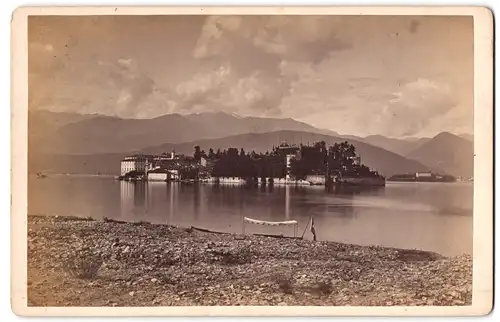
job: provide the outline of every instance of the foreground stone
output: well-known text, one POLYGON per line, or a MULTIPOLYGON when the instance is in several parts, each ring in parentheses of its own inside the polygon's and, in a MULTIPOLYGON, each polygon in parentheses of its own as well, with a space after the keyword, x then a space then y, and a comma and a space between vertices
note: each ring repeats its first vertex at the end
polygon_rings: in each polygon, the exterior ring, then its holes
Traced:
POLYGON ((331 305, 335 306, 356 305, 398 306, 403 305, 470 305, 472 296, 472 258, 467 255, 447 259, 434 253, 377 247, 366 247, 328 242, 314 242, 305 240, 209 233, 163 225, 154 225, 146 223, 130 223, 106 222, 66 217, 28 216, 28 306, 174 306, 197 305, 331 305))

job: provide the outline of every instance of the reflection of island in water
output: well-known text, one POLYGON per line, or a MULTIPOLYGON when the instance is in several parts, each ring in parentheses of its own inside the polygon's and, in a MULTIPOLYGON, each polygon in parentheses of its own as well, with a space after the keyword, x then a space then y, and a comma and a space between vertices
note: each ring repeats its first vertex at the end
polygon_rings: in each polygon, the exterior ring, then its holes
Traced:
POLYGON ((176 204, 178 204, 179 185, 175 184, 158 183, 154 182, 147 183, 143 182, 132 182, 120 181, 121 201, 121 219, 129 221, 139 221, 141 220, 159 223, 170 223, 174 215, 176 204))
MULTIPOLYGON (((472 223, 473 185, 469 183, 444 184, 434 183, 390 183, 383 189, 357 189, 353 187, 341 190, 327 191, 322 186, 281 186, 252 188, 241 186, 192 185, 158 182, 125 182, 103 179, 51 177, 44 180, 32 180, 30 189, 37 192, 30 195, 29 208, 30 213, 50 213, 101 218, 105 217, 134 222, 143 220, 154 223, 165 223, 186 227, 194 226, 211 230, 242 233, 242 217, 268 221, 297 220, 299 236, 303 233, 310 216, 314 216, 318 240, 330 240, 341 242, 433 250, 445 254, 458 254, 472 251, 472 223)), ((281 227, 269 231, 258 225, 250 225, 246 231, 251 232, 293 235, 293 228, 281 227)), ((310 239, 312 234, 306 229, 305 238, 310 239)))
POLYGON ((133 182, 121 181, 121 216, 123 220, 137 221, 142 220, 154 222, 181 223, 192 225, 202 225, 215 222, 216 218, 227 217, 247 217, 273 221, 290 220, 305 220, 312 216, 321 216, 328 215, 333 217, 346 219, 354 218, 356 214, 352 199, 359 194, 383 196, 383 188, 365 188, 359 187, 327 188, 323 186, 264 186, 256 189, 245 186, 217 185, 206 185, 198 184, 186 185, 175 183, 153 182, 133 182))
MULTIPOLYGON (((471 244, 460 239, 450 244, 450 240, 455 240, 456 236, 463 235, 472 240, 472 221, 471 186, 465 184, 459 185, 444 184, 440 187, 434 183, 397 183, 378 188, 344 187, 340 189, 326 190, 324 186, 272 186, 254 188, 245 186, 167 183, 161 182, 131 182, 121 181, 121 220, 132 221, 146 221, 154 223, 164 223, 185 227, 193 226, 210 230, 237 233, 242 233, 244 217, 267 221, 297 220, 298 224, 298 236, 304 235, 307 240, 312 238, 310 231, 306 227, 312 215, 315 220, 315 226, 318 240, 330 240, 341 242, 432 250, 444 253, 458 253, 471 251, 471 244)), ((273 227, 257 225, 245 225, 245 233, 282 234, 293 237, 293 227, 273 227)))

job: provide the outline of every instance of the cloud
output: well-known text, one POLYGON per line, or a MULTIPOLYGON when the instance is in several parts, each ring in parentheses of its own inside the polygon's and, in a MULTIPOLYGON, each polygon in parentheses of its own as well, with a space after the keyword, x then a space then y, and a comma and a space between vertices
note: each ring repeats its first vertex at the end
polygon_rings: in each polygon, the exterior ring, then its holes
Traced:
POLYGON ((232 86, 227 94, 219 97, 214 103, 221 104, 236 109, 236 113, 245 116, 281 116, 280 104, 283 97, 287 94, 289 84, 285 84, 285 80, 281 78, 276 78, 271 74, 260 71, 257 71, 249 77, 241 78, 232 86))
POLYGON ((133 61, 132 59, 125 59, 121 58, 123 59, 118 59, 118 63, 121 65, 129 68, 132 67, 133 61))
POLYGON ((281 99, 284 94, 282 91, 286 91, 287 86, 282 83, 282 79, 274 77, 272 74, 261 71, 256 71, 250 75, 242 77, 235 72, 231 65, 227 63, 210 72, 204 73, 198 73, 189 80, 179 84, 176 88, 176 98, 179 102, 176 108, 180 113, 205 112, 209 112, 222 111, 228 113, 236 113, 243 116, 257 116, 281 115, 279 108, 281 99))
POLYGON ((310 16, 306 17, 296 16, 209 16, 205 21, 192 56, 203 64, 211 63, 219 68, 207 72, 199 73, 177 86, 176 90, 180 102, 179 106, 182 112, 194 111, 221 111, 256 116, 282 116, 281 104, 282 98, 289 95, 292 83, 299 75, 288 67, 297 64, 302 64, 302 68, 318 63, 329 56, 330 52, 351 48, 348 43, 337 38, 335 33, 338 23, 335 17, 321 16, 310 16))
POLYGON ((197 73, 190 79, 177 85, 175 90, 176 98, 179 102, 177 106, 177 112, 182 113, 187 113, 192 112, 194 108, 198 108, 200 107, 206 111, 211 111, 214 107, 209 105, 209 100, 220 95, 224 91, 224 87, 228 86, 234 79, 232 73, 231 67, 229 64, 225 64, 210 72, 204 73, 197 73))
POLYGON ((283 99, 280 109, 288 116, 321 128, 331 129, 340 133, 361 135, 380 134, 391 136, 402 136, 419 134, 434 128, 432 123, 436 120, 448 117, 449 113, 456 108, 458 102, 454 98, 455 90, 446 83, 423 78, 398 84, 395 80, 386 80, 382 78, 368 77, 364 78, 356 77, 348 78, 338 75, 330 76, 330 71, 322 71, 319 67, 313 68, 299 68, 300 65, 294 65, 300 74, 291 86, 290 95, 283 99))
POLYGON ((116 102, 117 115, 124 117, 134 117, 140 109, 140 104, 152 94, 155 88, 155 81, 143 72, 137 62, 132 59, 121 58, 114 62, 100 62, 101 72, 99 78, 107 81, 106 84, 111 85, 107 89, 117 93, 116 102))
POLYGON ((217 69, 207 73, 198 73, 193 76, 190 80, 177 85, 176 90, 179 95, 188 99, 194 96, 201 94, 205 94, 219 88, 227 83, 228 78, 232 77, 232 72, 230 64, 220 65, 217 69))
POLYGON ((92 67, 78 62, 71 64, 61 58, 51 56, 46 59, 38 58, 37 62, 41 65, 30 66, 30 108, 49 108, 57 110, 61 109, 77 111, 87 113, 96 113, 116 115, 122 117, 136 117, 141 111, 141 105, 155 90, 155 82, 143 72, 137 62, 132 59, 119 59, 115 61, 97 61, 92 67), (72 69, 62 68, 69 65, 72 69), (42 65, 43 68, 34 68, 42 65))
POLYGON ((359 135, 380 134, 395 136, 411 133, 424 133, 438 129, 440 124, 447 127, 471 127, 473 99, 473 21, 467 17, 289 16, 210 16, 204 17, 176 18, 167 23, 167 18, 94 17, 90 18, 58 17, 29 19, 29 107, 88 113, 99 113, 124 117, 155 117, 167 113, 224 112, 250 116, 290 117, 339 132, 359 135))
POLYGON ((450 87, 445 83, 440 83, 424 78, 420 78, 415 81, 406 83, 402 86, 400 91, 393 93, 395 97, 384 107, 383 112, 384 123, 391 128, 392 135, 401 136, 408 136, 417 134, 428 126, 433 119, 446 114, 459 103, 453 99, 450 87))
POLYGON ((306 61, 314 63, 318 63, 328 56, 330 52, 335 51, 343 50, 351 48, 351 44, 344 40, 338 38, 335 32, 338 27, 338 22, 335 17, 327 16, 271 16, 261 25, 256 28, 256 33, 253 39, 253 43, 258 47, 262 48, 265 52, 279 56, 280 58, 295 61, 306 61))
POLYGON ((343 50, 351 47, 350 43, 337 37, 336 29, 340 27, 338 19, 332 16, 266 16, 250 17, 228 16, 210 16, 206 20, 193 54, 195 58, 205 58, 228 54, 250 49, 254 52, 266 53, 281 59, 318 62, 325 58, 332 51, 343 50), (242 43, 252 44, 253 47, 237 45, 242 43))

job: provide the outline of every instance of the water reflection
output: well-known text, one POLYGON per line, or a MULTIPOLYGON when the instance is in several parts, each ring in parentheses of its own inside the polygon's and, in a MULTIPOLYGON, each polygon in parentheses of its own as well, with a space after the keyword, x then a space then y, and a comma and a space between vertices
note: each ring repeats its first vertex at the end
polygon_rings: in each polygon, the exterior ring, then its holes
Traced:
MULTIPOLYGON (((156 223, 166 223, 188 227, 192 226, 221 231, 242 232, 242 217, 273 221, 298 220, 300 236, 310 219, 314 215, 318 240, 330 240, 360 244, 376 244, 396 247, 428 249, 445 254, 456 254, 472 251, 472 184, 388 184, 385 188, 373 189, 339 189, 327 190, 320 186, 269 186, 250 188, 243 186, 181 185, 174 183, 152 182, 119 182, 108 179, 53 177, 40 180, 29 181, 28 213, 37 213, 116 218, 121 220, 134 221, 144 220, 156 223)), ((293 235, 293 228, 284 227, 247 227, 248 232, 267 233, 293 235)), ((305 238, 311 238, 310 233, 306 232, 305 238)))
POLYGON ((285 189, 285 219, 288 220, 290 219, 290 186, 286 186, 285 189))

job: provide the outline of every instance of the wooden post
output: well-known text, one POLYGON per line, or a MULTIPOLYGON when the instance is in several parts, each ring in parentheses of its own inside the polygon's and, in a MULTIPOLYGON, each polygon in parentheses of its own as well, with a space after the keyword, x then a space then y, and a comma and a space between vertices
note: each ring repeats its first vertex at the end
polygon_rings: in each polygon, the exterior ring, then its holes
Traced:
POLYGON ((314 225, 314 218, 315 217, 311 216, 311 231, 313 235, 313 241, 316 241, 317 239, 316 233, 314 225))

